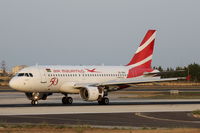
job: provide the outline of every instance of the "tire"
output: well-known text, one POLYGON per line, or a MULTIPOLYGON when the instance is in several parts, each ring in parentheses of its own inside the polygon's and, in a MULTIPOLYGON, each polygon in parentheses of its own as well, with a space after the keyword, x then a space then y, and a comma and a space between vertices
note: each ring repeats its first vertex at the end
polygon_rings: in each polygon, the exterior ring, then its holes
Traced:
POLYGON ((73 103, 73 99, 71 97, 67 97, 67 100, 68 104, 72 104, 73 103))
POLYGON ((32 100, 31 103, 33 105, 37 105, 38 103, 38 101, 36 100, 32 100))
POLYGON ((70 97, 63 97, 62 99, 62 103, 65 104, 72 104, 73 103, 73 99, 70 97))
POLYGON ((109 103, 109 99, 108 98, 104 98, 103 100, 103 104, 106 105, 110 104, 109 103))
POLYGON ((103 105, 102 100, 100 101, 98 101, 99 106, 100 105, 103 105))
POLYGON ((109 99, 105 97, 103 98, 99 101, 98 100, 99 105, 108 105, 109 103, 109 99))
POLYGON ((62 100, 62 104, 67 104, 67 100, 68 102, 67 97, 63 97, 62 100))

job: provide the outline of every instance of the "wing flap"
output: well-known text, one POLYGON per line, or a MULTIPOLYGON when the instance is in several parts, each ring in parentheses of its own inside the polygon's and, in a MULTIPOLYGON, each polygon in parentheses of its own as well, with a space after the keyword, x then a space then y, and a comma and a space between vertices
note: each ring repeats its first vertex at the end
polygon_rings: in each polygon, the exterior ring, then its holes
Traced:
POLYGON ((94 87, 103 86, 120 86, 124 85, 131 86, 144 83, 162 82, 175 81, 180 79, 178 78, 168 78, 152 77, 148 77, 150 78, 144 77, 140 77, 136 78, 129 78, 125 79, 113 80, 107 82, 99 83, 77 83, 74 85, 74 89, 75 88, 79 89, 87 86, 96 86, 94 87))
POLYGON ((103 86, 118 85, 127 85, 136 84, 147 83, 156 82, 160 82, 175 81, 179 79, 177 78, 163 78, 163 79, 159 77, 155 77, 147 78, 139 77, 141 78, 132 78, 120 80, 115 80, 102 83, 101 83, 96 86, 103 86))

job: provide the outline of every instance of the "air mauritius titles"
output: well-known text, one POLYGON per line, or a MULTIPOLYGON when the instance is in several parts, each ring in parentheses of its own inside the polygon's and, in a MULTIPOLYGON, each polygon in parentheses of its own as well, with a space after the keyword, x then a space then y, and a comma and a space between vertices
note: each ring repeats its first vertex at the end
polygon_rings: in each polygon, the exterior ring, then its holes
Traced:
POLYGON ((87 71, 88 72, 98 72, 94 70, 96 69, 90 69, 92 70, 86 69, 86 71, 85 71, 82 69, 78 70, 80 69, 68 69, 64 70, 66 69, 60 70, 56 70, 58 69, 53 70, 48 68, 45 70, 48 72, 61 73, 83 73, 87 71))

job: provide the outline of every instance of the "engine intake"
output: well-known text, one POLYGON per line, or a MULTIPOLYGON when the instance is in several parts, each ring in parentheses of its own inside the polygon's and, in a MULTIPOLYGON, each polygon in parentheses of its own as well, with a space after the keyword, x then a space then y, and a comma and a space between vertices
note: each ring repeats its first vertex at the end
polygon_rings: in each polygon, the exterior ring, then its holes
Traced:
POLYGON ((94 87, 88 87, 86 88, 82 88, 80 91, 80 95, 83 100, 88 101, 95 101, 102 98, 104 94, 104 92, 102 88, 94 87))

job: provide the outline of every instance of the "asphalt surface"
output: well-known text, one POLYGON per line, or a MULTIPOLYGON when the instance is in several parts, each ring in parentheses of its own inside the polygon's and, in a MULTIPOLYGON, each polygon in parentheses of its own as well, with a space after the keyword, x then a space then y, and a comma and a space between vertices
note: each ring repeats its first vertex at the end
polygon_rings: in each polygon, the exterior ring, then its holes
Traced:
POLYGON ((38 105, 34 105, 34 106, 28 103, 29 104, 0 104, 0 109, 3 108, 11 108, 28 107, 47 107, 85 107, 83 106, 92 107, 96 107, 94 106, 103 107, 111 107, 120 106, 135 105, 186 105, 186 106, 190 104, 191 105, 195 105, 195 104, 199 105, 200 104, 200 100, 196 99, 180 100, 169 100, 155 99, 157 100, 147 99, 143 100, 139 99, 141 100, 123 100, 115 101, 114 99, 112 102, 111 100, 109 105, 100 105, 96 102, 85 102, 79 101, 70 105, 64 105, 60 103, 39 103, 38 105))
MULTIPOLYGON (((142 87, 144 86, 138 86, 134 87, 126 89, 120 90, 121 91, 133 91, 137 92, 141 91, 145 91, 149 92, 147 91, 160 92, 168 92, 172 90, 179 90, 181 92, 200 92, 200 86, 176 86, 178 87, 174 86, 150 86, 144 87, 146 86, 142 87)), ((0 86, 0 92, 19 92, 15 90, 10 88, 9 86, 0 86)))
POLYGON ((54 124, 59 125, 57 124, 68 125, 87 125, 96 126, 127 127, 141 127, 162 128, 170 128, 185 127, 200 128, 200 119, 199 119, 192 117, 191 113, 189 112, 158 112, 156 113, 113 113, 91 114, 74 114, 44 115, 26 115, 0 116, 0 118, 1 122, 17 124, 23 123, 40 124, 54 124))
POLYGON ((30 105, 30 101, 26 99, 24 93, 13 91, 0 91, 0 123, 19 124, 27 123, 36 124, 53 124, 76 125, 84 125, 118 127, 145 127, 158 128, 191 127, 196 128, 200 128, 200 118, 195 118, 191 115, 191 111, 195 110, 200 109, 200 99, 122 99, 118 97, 122 97, 122 94, 113 94, 109 95, 111 103, 107 106, 101 105, 100 107, 97 102, 83 102, 78 95, 71 96, 74 98, 74 104, 67 106, 62 105, 61 102, 62 94, 56 94, 51 96, 45 101, 39 101, 39 105, 35 106, 30 105))

